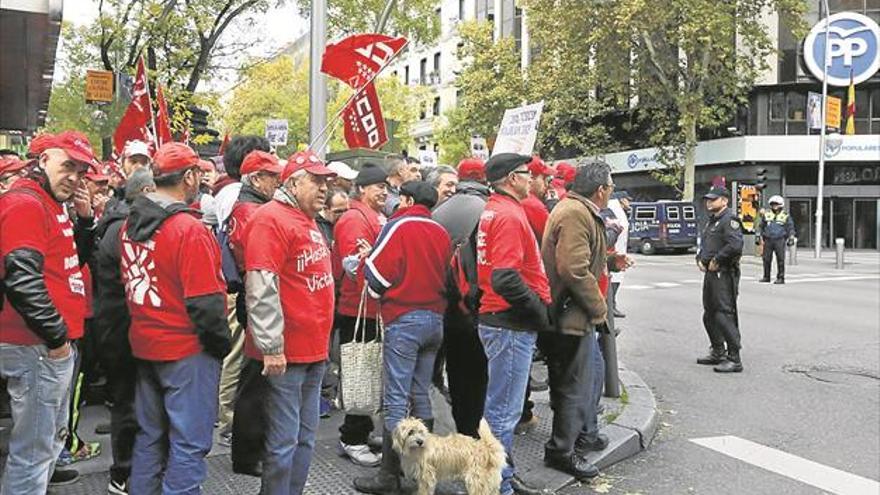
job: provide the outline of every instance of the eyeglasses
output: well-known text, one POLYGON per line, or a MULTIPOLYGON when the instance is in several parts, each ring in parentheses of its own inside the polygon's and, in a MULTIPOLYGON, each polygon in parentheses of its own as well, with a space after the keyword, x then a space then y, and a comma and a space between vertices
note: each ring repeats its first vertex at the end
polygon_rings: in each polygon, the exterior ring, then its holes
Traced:
POLYGON ((514 174, 527 175, 531 175, 531 172, 528 170, 520 170, 516 171, 511 172, 514 174))

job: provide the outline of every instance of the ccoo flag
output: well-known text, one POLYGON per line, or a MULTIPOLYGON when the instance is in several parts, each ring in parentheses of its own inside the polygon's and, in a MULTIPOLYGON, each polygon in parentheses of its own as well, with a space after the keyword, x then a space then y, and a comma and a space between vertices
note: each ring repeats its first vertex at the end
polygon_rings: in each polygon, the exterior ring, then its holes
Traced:
POLYGON ((855 90, 852 69, 851 72, 850 84, 848 90, 846 113, 846 124, 845 135, 855 135, 855 110, 856 112, 855 103, 855 90))
POLYGON ((344 122, 344 135, 346 142, 350 148, 364 148, 377 149, 386 143, 388 139, 377 93, 374 85, 371 81, 365 87, 358 91, 357 95, 352 99, 345 108, 342 115, 344 122))
POLYGON ((170 116, 168 110, 167 105, 161 85, 157 85, 156 92, 157 105, 158 109, 156 115, 156 133, 159 146, 173 141, 172 132, 170 124, 170 116))
POLYGON ((328 45, 322 58, 321 71, 344 82, 354 89, 360 89, 386 66, 407 43, 407 39, 400 37, 396 38, 379 34, 360 34, 350 36, 337 43, 328 45))
POLYGON ((132 89, 132 100, 113 134, 114 150, 117 155, 121 156, 126 143, 132 140, 138 140, 153 145, 155 141, 149 126, 152 119, 152 111, 145 68, 142 57, 138 61, 136 76, 132 89))

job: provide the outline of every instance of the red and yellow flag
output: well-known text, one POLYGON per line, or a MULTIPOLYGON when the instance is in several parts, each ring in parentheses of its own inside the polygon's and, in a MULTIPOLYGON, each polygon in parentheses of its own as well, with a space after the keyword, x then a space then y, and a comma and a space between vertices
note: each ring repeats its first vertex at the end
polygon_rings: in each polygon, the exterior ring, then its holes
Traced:
POLYGON ((848 91, 846 114, 846 124, 845 135, 854 135, 855 133, 855 92, 852 71, 851 72, 851 79, 848 91))

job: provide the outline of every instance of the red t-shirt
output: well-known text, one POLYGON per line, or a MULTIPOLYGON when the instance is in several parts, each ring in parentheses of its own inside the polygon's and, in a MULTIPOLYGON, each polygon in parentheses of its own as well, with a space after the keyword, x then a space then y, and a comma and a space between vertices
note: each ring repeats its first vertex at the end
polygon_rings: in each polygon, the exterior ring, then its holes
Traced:
POLYGON ((227 233, 230 249, 240 272, 244 272, 245 264, 244 248, 245 240, 245 233, 249 220, 253 214, 261 205, 256 203, 239 201, 235 203, 227 221, 227 233))
POLYGON ((381 313, 385 323, 391 323, 404 314, 417 310, 428 310, 441 314, 445 312, 447 301, 445 295, 447 272, 452 254, 451 240, 445 229, 431 218, 431 213, 425 206, 417 205, 397 212, 383 229, 370 256, 366 261, 365 276, 381 295, 381 313))
MULTIPOLYGON (((50 297, 68 329, 68 340, 80 339, 84 332, 84 321, 86 314, 86 286, 80 266, 74 239, 74 227, 63 207, 45 192, 39 184, 29 179, 18 179, 9 191, 0 197, 0 261, 15 249, 26 248, 39 252, 44 258, 43 278, 50 297), (29 192, 13 192, 17 189, 25 189, 29 192)), ((0 342, 17 345, 36 345, 46 343, 28 328, 22 318, 7 300, 0 314, 0 342)), ((0 262, 0 276, 5 276, 4 270, 0 262)))
POLYGON ((530 195, 524 200, 521 203, 529 224, 534 233, 539 244, 542 242, 545 228, 549 217, 549 213, 543 202, 531 192, 530 195))
MULTIPOLYGON (((340 287, 340 292, 337 311, 343 315, 356 317, 361 294, 364 286, 363 271, 363 262, 358 272, 357 280, 353 280, 343 269, 341 261, 348 256, 358 253, 357 240, 361 238, 372 244, 374 244, 385 221, 385 216, 376 212, 360 201, 352 200, 349 210, 340 217, 334 228, 334 245, 333 254, 334 276, 340 287)), ((368 297, 367 306, 367 317, 374 317, 378 311, 377 303, 368 297)))
MULTIPOLYGON (((247 271, 266 271, 279 275, 279 294, 284 322, 284 354, 289 363, 310 363, 322 361, 328 357, 329 337, 333 322, 334 288, 330 251, 313 218, 309 218, 299 208, 274 200, 257 209, 250 219, 246 232, 245 266, 247 271)), ((262 359, 262 355, 250 337, 245 342, 245 353, 251 358, 262 359)))
POLYGON ((121 269, 131 321, 129 336, 133 355, 140 359, 155 361, 170 361, 179 360, 201 352, 202 348, 185 306, 185 299, 214 294, 225 294, 226 286, 221 273, 220 252, 215 239, 198 218, 190 213, 182 212, 167 218, 148 242, 134 242, 127 235, 128 220, 121 229, 121 269))
POLYGON ((535 292, 548 305, 551 300, 549 285, 536 239, 520 202, 506 194, 495 193, 490 196, 480 220, 478 229, 477 246, 478 279, 480 288, 483 292, 480 309, 481 314, 500 312, 506 311, 511 308, 510 304, 493 290, 491 280, 492 272, 497 269, 514 269, 519 273, 527 286, 535 292))

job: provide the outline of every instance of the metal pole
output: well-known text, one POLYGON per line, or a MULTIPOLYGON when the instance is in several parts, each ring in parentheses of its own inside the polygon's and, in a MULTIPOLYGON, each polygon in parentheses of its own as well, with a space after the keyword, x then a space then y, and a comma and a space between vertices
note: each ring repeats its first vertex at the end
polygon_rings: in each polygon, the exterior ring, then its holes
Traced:
MULTIPOLYGON (((608 333, 604 333, 600 334, 599 342, 604 360, 605 364, 604 396, 609 397, 616 398, 620 397, 620 390, 616 341, 617 332, 615 323, 614 312, 616 305, 616 294, 612 286, 609 286, 608 292, 607 305, 608 309, 607 318, 608 333)), ((584 338, 591 338, 590 335, 584 338)))
POLYGON ((823 5, 825 12, 825 30, 823 72, 822 104, 821 113, 821 122, 819 150, 819 160, 817 184, 818 188, 817 195, 816 224, 815 246, 814 257, 818 259, 821 255, 823 215, 824 176, 825 162, 826 130, 827 95, 828 89, 827 76, 830 54, 830 27, 829 16, 830 14, 827 0, 823 0, 823 5))
POLYGON ((845 265, 844 258, 844 238, 835 238, 836 256, 836 269, 844 269, 845 265))
MULTIPOLYGON (((327 86, 325 77, 320 71, 321 62, 326 43, 326 0, 311 0, 310 53, 309 94, 309 131, 310 141, 314 142, 317 137, 326 126, 327 86)), ((323 150, 315 150, 323 158, 323 150)))

